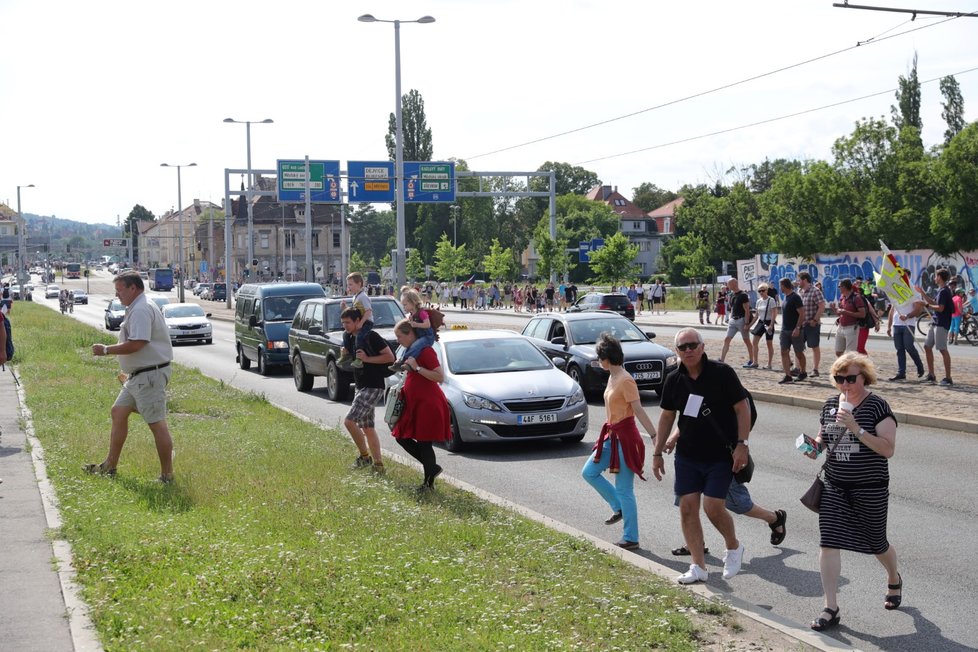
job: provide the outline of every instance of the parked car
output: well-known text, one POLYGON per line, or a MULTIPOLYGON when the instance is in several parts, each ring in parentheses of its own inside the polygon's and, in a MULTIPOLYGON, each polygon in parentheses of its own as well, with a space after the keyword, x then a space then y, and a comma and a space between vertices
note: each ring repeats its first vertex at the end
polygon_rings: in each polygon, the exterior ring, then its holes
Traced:
POLYGON ((163 316, 169 331, 171 343, 175 343, 183 341, 195 341, 211 344, 213 340, 213 328, 209 318, 211 313, 205 313, 203 308, 199 305, 194 303, 172 303, 162 306, 163 316))
POLYGON ((235 344, 236 360, 242 370, 250 369, 252 360, 256 360, 260 375, 268 375, 270 367, 290 365, 288 333, 299 305, 306 299, 326 296, 323 287, 314 283, 265 283, 261 284, 245 284, 239 291, 235 308, 235 344))
MULTIPOLYGON (((354 374, 339 368, 337 361, 341 354, 344 332, 340 319, 343 301, 350 305, 352 299, 348 297, 321 298, 304 300, 296 311, 288 336, 293 375, 297 391, 311 391, 316 376, 326 376, 327 394, 332 401, 342 401, 348 397, 354 374)), ((394 352, 398 345, 392 327, 406 316, 401 306, 393 297, 376 296, 371 298, 374 326, 374 330, 386 340, 394 352)))
POLYGON ((193 289, 193 294, 196 296, 201 296, 204 291, 209 289, 213 285, 210 283, 198 283, 193 289))
POLYGON ((666 376, 678 366, 678 358, 674 352, 651 341, 656 335, 652 332, 643 333, 633 322, 615 313, 604 311, 576 313, 551 313, 538 315, 530 319, 522 331, 552 360, 564 360, 563 369, 589 394, 603 391, 607 383, 608 373, 600 367, 594 347, 601 333, 608 332, 621 341, 625 370, 633 376, 640 390, 652 390, 660 394, 666 376))
POLYGON ((60 294, 61 289, 58 285, 54 284, 48 284, 45 289, 45 299, 54 298, 58 298, 60 294))
POLYGON ((633 321, 635 317, 635 312, 634 307, 626 295, 618 293, 589 293, 580 298, 566 310, 569 312, 588 312, 601 310, 613 311, 633 321))
POLYGON ((559 368, 563 361, 552 362, 529 338, 508 331, 496 330, 457 330, 442 332, 434 347, 445 376, 441 387, 449 403, 452 435, 446 446, 451 451, 462 450, 468 443, 516 441, 557 438, 566 442, 580 442, 585 438, 588 426, 588 407, 582 387, 559 368))
POLYGON ((219 283, 214 283, 207 293, 207 299, 213 301, 226 301, 227 297, 227 284, 223 282, 217 282, 219 283))
POLYGON ((10 296, 12 300, 17 300, 21 299, 21 290, 19 285, 13 285, 9 288, 10 290, 10 296))
POLYGON ((146 295, 147 299, 153 302, 162 310, 163 306, 164 306, 170 303, 170 299, 167 296, 155 294, 151 294, 147 293, 146 295))
POLYGON ((89 301, 88 296, 84 290, 78 289, 72 290, 73 296, 73 301, 75 305, 79 304, 88 305, 89 301))
POLYGON ((124 319, 126 309, 119 299, 110 299, 105 310, 104 321, 106 330, 119 330, 124 319))

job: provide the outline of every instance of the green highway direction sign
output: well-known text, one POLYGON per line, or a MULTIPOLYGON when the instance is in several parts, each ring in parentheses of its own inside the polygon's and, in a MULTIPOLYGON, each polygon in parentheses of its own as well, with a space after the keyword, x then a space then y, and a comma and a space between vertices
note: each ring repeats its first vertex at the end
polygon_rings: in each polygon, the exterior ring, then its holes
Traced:
POLYGON ((410 162, 404 161, 404 203, 454 202, 456 198, 454 162, 410 162))
MULTIPOLYGON (((311 203, 341 203, 340 182, 340 161, 309 160, 309 177, 310 199, 311 203)), ((300 203, 305 201, 306 173, 306 160, 279 160, 277 162, 277 186, 278 202, 300 203)))

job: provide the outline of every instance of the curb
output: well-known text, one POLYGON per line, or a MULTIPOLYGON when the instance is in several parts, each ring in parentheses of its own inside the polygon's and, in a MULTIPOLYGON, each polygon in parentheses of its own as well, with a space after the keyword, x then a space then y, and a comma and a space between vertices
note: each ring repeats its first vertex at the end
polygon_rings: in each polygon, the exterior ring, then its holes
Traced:
POLYGON ((52 540, 53 555, 66 609, 66 615, 74 651, 79 652, 102 652, 103 648, 98 638, 97 632, 90 618, 90 609, 81 596, 81 589, 76 580, 76 571, 73 565, 73 556, 70 544, 66 540, 57 537, 56 531, 62 526, 57 496, 46 470, 43 446, 36 436, 33 426, 32 414, 26 403, 23 385, 17 382, 17 392, 24 433, 30 446, 32 460, 47 526, 56 535, 52 540))

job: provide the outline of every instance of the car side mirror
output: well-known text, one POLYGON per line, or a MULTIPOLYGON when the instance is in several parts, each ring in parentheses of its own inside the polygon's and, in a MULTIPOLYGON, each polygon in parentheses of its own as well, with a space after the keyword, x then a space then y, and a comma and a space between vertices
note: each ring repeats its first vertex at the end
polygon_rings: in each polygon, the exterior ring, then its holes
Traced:
POLYGON ((551 360, 557 369, 564 370, 566 367, 566 360, 563 358, 556 358, 551 360))
POLYGON ((656 336, 657 335, 653 332, 645 332, 644 334, 650 339, 654 339, 656 336))
POLYGON ((212 313, 205 313, 205 317, 208 318, 210 318, 212 315, 212 313))
POLYGON ((308 330, 308 335, 313 336, 318 336, 323 334, 323 330, 322 326, 311 326, 308 330))
POLYGON ((249 328, 253 328, 257 326, 258 321, 255 315, 251 315, 249 318, 248 324, 249 328))
POLYGON ((551 339, 551 344, 559 346, 566 346, 566 337, 562 336, 558 336, 551 339))

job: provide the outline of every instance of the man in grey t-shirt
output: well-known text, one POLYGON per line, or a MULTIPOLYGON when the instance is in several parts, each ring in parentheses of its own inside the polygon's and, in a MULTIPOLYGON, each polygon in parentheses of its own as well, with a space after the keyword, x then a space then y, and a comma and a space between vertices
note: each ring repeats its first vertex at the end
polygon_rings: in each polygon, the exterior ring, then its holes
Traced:
POLYGON ((172 349, 168 330, 159 308, 145 297, 143 280, 137 272, 128 272, 118 275, 114 281, 116 295, 127 310, 120 330, 119 343, 112 345, 92 344, 93 356, 117 355, 123 373, 119 377, 123 386, 111 410, 111 432, 108 454, 102 463, 85 465, 83 469, 89 473, 114 476, 119 459, 128 434, 128 418, 134 412, 138 412, 147 423, 154 437, 161 466, 160 482, 167 483, 173 482, 172 452, 173 444, 166 420, 166 390, 171 374, 172 349))

